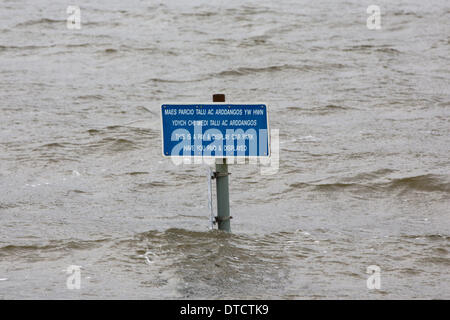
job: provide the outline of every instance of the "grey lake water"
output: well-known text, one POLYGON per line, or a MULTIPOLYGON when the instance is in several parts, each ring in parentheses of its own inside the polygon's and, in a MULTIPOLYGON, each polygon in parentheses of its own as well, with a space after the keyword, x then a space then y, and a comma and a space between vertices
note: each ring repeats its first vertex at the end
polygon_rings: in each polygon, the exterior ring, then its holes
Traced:
POLYGON ((450 299, 450 2, 444 0, 378 1, 206 1, 74 0, 71 4, 81 8, 81 29, 67 29, 67 1, 2 0, 0 10, 0 298, 7 299, 220 299, 224 298, 311 299, 450 299), (276 174, 262 175, 257 165, 230 165, 231 234, 208 230, 206 165, 177 165, 161 155, 160 104, 170 102, 210 102, 213 93, 224 93, 228 102, 264 102, 268 105, 271 129, 279 129, 279 169, 276 174), (367 6, 379 5, 382 29, 370 30, 367 25, 367 6), (379 266, 380 289, 367 288, 368 266, 379 266), (69 266, 80 266, 80 289, 68 289, 69 266))

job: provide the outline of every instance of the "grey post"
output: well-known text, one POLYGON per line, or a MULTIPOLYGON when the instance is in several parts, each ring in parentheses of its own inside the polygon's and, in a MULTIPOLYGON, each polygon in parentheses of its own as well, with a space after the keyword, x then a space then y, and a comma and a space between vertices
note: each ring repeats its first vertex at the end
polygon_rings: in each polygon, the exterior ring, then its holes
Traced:
MULTIPOLYGON (((217 204, 217 215, 218 229, 223 230, 229 232, 231 231, 230 222, 229 193, 229 180, 228 165, 226 162, 226 158, 216 160, 216 174, 215 172, 216 180, 217 204)), ((213 94, 213 102, 225 102, 225 94, 213 94)))

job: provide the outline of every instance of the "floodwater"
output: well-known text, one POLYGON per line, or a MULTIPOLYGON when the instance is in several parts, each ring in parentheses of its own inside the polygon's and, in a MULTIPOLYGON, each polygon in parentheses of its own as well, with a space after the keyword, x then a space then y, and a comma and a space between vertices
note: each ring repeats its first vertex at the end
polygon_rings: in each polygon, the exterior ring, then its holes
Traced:
POLYGON ((450 4, 447 0, 379 1, 181 1, 80 1, 71 1, 81 7, 81 30, 67 29, 67 1, 4 1, 0 7, 0 299, 186 298, 369 299, 450 299, 450 54, 450 4), (177 165, 161 156, 160 104, 170 102, 210 102, 213 93, 225 93, 229 102, 267 102, 271 129, 279 129, 279 169, 276 174, 262 175, 257 165, 231 165, 230 191, 232 234, 208 230, 206 165, 177 165), (373 3, 381 7, 381 30, 368 30, 366 8, 373 3), (80 289, 67 289, 68 266, 80 266, 80 289), (368 266, 379 266, 380 289, 367 288, 368 266))

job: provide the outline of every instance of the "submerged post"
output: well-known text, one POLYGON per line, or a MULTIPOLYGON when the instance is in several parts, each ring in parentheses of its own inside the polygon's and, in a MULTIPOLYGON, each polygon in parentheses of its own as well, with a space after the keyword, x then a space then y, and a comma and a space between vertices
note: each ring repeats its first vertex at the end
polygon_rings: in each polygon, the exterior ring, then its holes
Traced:
MULTIPOLYGON (((215 172, 216 181, 217 203, 217 217, 218 229, 229 232, 231 231, 230 222, 229 195, 229 180, 228 165, 226 162, 226 158, 221 159, 217 159, 215 164, 216 168, 216 174, 215 172)), ((225 102, 225 94, 213 94, 213 102, 225 102)))

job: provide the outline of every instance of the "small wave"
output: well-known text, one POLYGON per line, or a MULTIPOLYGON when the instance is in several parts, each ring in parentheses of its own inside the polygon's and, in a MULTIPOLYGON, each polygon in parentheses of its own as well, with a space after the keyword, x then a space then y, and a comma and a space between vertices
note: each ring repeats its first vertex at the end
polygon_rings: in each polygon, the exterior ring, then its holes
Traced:
MULTIPOLYGON (((27 27, 39 25, 54 25, 61 24, 65 26, 67 24, 67 20, 54 19, 48 18, 40 18, 42 19, 38 19, 26 21, 19 23, 15 25, 16 28, 25 27, 27 27)), ((106 23, 98 21, 97 21, 82 21, 82 25, 85 26, 102 26, 106 23)), ((116 26, 120 25, 119 23, 114 21, 115 22, 109 22, 108 25, 111 26, 116 26)))
POLYGON ((430 264, 441 264, 446 266, 450 266, 450 258, 444 257, 440 257, 434 256, 432 257, 428 257, 420 259, 423 263, 430 264))
POLYGON ((18 253, 26 251, 43 250, 47 250, 56 248, 58 246, 52 245, 5 245, 7 246, 0 247, 0 255, 2 255, 18 253))
POLYGON ((295 112, 299 112, 311 114, 318 114, 323 115, 331 113, 339 112, 343 111, 352 110, 355 108, 339 105, 330 104, 328 105, 309 108, 308 108, 296 106, 290 106, 286 108, 287 110, 295 112))
POLYGON ((66 146, 66 144, 64 143, 50 143, 42 145, 32 151, 36 151, 40 149, 50 149, 65 148, 66 146))
POLYGON ((236 16, 238 17, 236 18, 243 17, 253 15, 268 13, 272 13, 273 12, 273 8, 266 7, 262 6, 258 6, 242 5, 243 6, 232 8, 227 8, 225 11, 225 15, 236 16))
POLYGON ((370 50, 374 48, 374 46, 372 45, 355 45, 348 48, 344 48, 343 51, 355 51, 366 50, 370 50))
POLYGON ((153 115, 155 115, 157 114, 153 111, 143 106, 138 106, 137 109, 138 110, 142 111, 147 112, 153 115))
POLYGON ((14 50, 28 50, 45 49, 57 46, 55 45, 50 45, 42 46, 34 45, 16 46, 13 45, 9 46, 4 45, 0 45, 0 49, 1 51, 14 50))
POLYGON ((336 191, 348 188, 355 187, 361 187, 360 185, 352 183, 324 183, 320 184, 310 183, 300 182, 298 183, 293 183, 288 186, 292 189, 297 189, 306 188, 308 187, 318 191, 336 191))
POLYGON ((407 239, 424 239, 434 241, 450 241, 450 236, 439 234, 425 234, 421 235, 417 234, 414 234, 410 235, 402 235, 402 238, 407 239))
POLYGON ((148 231, 136 234, 133 239, 134 240, 126 239, 121 240, 117 243, 142 242, 149 241, 155 245, 161 243, 171 243, 176 248, 184 244, 188 245, 190 243, 199 243, 205 240, 209 240, 214 242, 222 238, 222 240, 235 238, 238 239, 245 237, 240 235, 230 233, 226 233, 215 230, 211 231, 196 231, 178 228, 170 228, 163 231, 153 230, 148 231))
POLYGON ((18 207, 20 205, 17 203, 1 203, 0 201, 0 209, 9 209, 18 207))
POLYGON ((431 174, 430 174, 394 179, 389 183, 389 189, 395 189, 402 188, 400 189, 434 192, 436 191, 450 193, 450 184, 448 181, 444 180, 443 176, 431 174))
POLYGON ((383 177, 393 171, 386 169, 377 171, 368 173, 362 173, 352 177, 342 178, 336 181, 326 183, 314 182, 298 182, 289 184, 288 191, 295 191, 296 189, 309 188, 318 191, 333 192, 345 190, 351 190, 355 192, 373 192, 373 190, 390 192, 395 191, 405 192, 410 191, 441 192, 450 193, 450 184, 441 177, 434 175, 425 175, 403 178, 393 179, 389 179, 389 182, 377 182, 373 180, 383 177))
POLYGON ((196 82, 206 80, 208 79, 206 78, 202 77, 204 78, 192 79, 181 80, 179 79, 170 79, 156 78, 152 78, 146 81, 147 82, 167 83, 183 83, 196 82))
POLYGON ((134 176, 139 175, 145 175, 150 173, 148 172, 141 172, 137 171, 139 172, 128 172, 124 174, 134 176))
POLYGON ((73 43, 64 45, 66 48, 72 48, 85 47, 89 47, 93 45, 90 43, 84 43, 74 44, 73 43))
POLYGON ((138 149, 138 145, 134 142, 130 140, 123 138, 106 138, 101 141, 101 143, 105 143, 107 144, 109 149, 116 152, 129 151, 133 150, 138 149))
POLYGON ((137 184, 138 188, 142 189, 146 189, 158 187, 166 187, 170 185, 166 182, 160 181, 152 181, 154 182, 143 183, 137 184))
POLYGON ((390 46, 382 45, 384 46, 364 45, 355 45, 347 48, 345 48, 341 51, 348 52, 378 52, 392 54, 398 54, 402 53, 398 50, 390 46))
POLYGON ((385 48, 379 48, 375 50, 378 52, 379 52, 391 54, 398 54, 402 53, 398 50, 393 48, 387 47, 385 48))
POLYGON ((330 105, 327 105, 323 107, 322 108, 322 109, 327 110, 347 110, 350 108, 338 105, 328 104, 330 105))
POLYGON ((85 250, 89 249, 96 248, 111 240, 112 239, 106 238, 101 239, 93 240, 52 240, 45 244, 11 244, 4 246, 0 247, 0 256, 22 255, 25 257, 32 252, 51 251, 57 251, 74 249, 75 250, 85 250))
POLYGON ((72 193, 79 194, 91 194, 88 192, 77 189, 73 189, 75 190, 70 190, 67 192, 68 194, 72 193))
POLYGON ((222 71, 218 73, 213 75, 214 76, 239 76, 257 73, 267 73, 276 72, 288 69, 296 69, 297 67, 292 65, 286 64, 282 65, 279 65, 263 67, 240 67, 235 69, 222 71))
POLYGON ((423 16, 415 12, 411 11, 406 11, 402 10, 400 11, 394 11, 392 14, 395 16, 412 16, 418 18, 423 18, 423 16))
POLYGON ((91 135, 95 135, 101 132, 100 130, 94 129, 90 129, 86 131, 91 135))
MULTIPOLYGON (((89 143, 84 145, 85 150, 89 152, 97 152, 97 150, 102 150, 108 154, 113 153, 130 151, 134 150, 139 149, 139 143, 129 139, 130 138, 107 137, 94 142, 89 143)), ((89 130, 88 132, 91 136, 104 135, 105 133, 101 131, 93 130, 89 130)))
POLYGON ((102 100, 104 97, 102 95, 98 95, 93 94, 89 95, 81 95, 77 97, 76 98, 76 99, 85 100, 102 100))
POLYGON ((109 155, 110 152, 119 152, 136 150, 140 148, 142 144, 145 144, 149 138, 155 137, 160 134, 155 130, 148 128, 115 125, 102 128, 93 128, 86 131, 89 137, 93 138, 96 140, 82 145, 82 148, 89 153, 98 151, 102 152, 106 151, 109 155))
POLYGON ((183 16, 191 18, 192 17, 197 17, 199 18, 212 17, 216 16, 220 13, 217 11, 196 11, 194 12, 182 13, 179 15, 183 17, 183 16))
POLYGON ((353 176, 344 178, 341 180, 344 182, 357 182, 372 181, 379 178, 383 178, 395 172, 396 171, 388 168, 381 168, 383 169, 379 169, 372 171, 359 173, 353 176))
POLYGON ((342 69, 347 67, 346 65, 338 63, 325 63, 318 65, 296 65, 290 64, 276 65, 261 67, 240 67, 229 70, 225 70, 217 73, 210 74, 209 77, 232 76, 242 76, 254 74, 259 73, 274 73, 284 71, 292 71, 292 70, 305 72, 310 71, 317 71, 335 69, 342 69))
POLYGON ((32 20, 27 21, 17 24, 16 27, 31 26, 42 24, 66 24, 66 20, 62 20, 46 18, 40 18, 42 19, 32 20))
POLYGON ((269 37, 265 35, 260 35, 262 36, 256 36, 244 39, 240 44, 239 46, 244 47, 252 47, 260 45, 263 45, 267 43, 269 39, 269 37))

